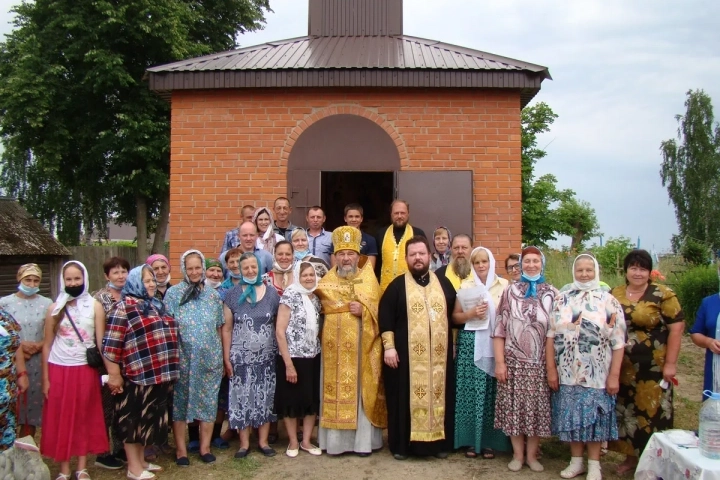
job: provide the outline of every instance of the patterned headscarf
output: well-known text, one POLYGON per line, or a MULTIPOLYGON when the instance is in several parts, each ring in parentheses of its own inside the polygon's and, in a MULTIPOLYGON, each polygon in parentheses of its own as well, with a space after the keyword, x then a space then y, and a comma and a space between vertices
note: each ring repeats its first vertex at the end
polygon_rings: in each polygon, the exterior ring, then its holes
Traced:
POLYGON ((294 281, 284 292, 295 291, 300 294, 304 309, 306 313, 306 328, 305 337, 309 342, 318 336, 318 313, 312 301, 309 296, 316 290, 319 280, 319 278, 312 263, 301 261, 296 263, 293 269, 294 273, 294 281), (300 283, 300 274, 304 265, 309 266, 315 275, 315 282, 312 288, 308 289, 300 283))
POLYGON ((262 268, 262 264, 259 258, 253 253, 245 252, 241 258, 241 262, 249 258, 253 258, 257 261, 258 269, 257 275, 253 282, 248 281, 244 275, 241 278, 238 285, 243 285, 244 287, 243 291, 239 298, 238 304, 242 305, 247 298, 250 298, 250 304, 254 307, 257 301, 256 287, 263 285, 262 274, 261 276, 262 268))
POLYGON ((263 244, 265 250, 272 254, 276 243, 275 232, 273 227, 274 223, 274 219, 272 213, 270 209, 266 207, 259 207, 255 212, 253 216, 252 221, 257 227, 257 219, 262 213, 266 213, 269 217, 270 223, 263 235, 260 239, 263 244))
POLYGON ((522 250, 520 259, 521 271, 522 271, 522 261, 523 257, 529 254, 535 254, 541 256, 541 272, 537 275, 531 277, 522 272, 521 276, 521 281, 530 284, 524 298, 537 297, 537 284, 545 282, 544 272, 545 266, 545 259, 544 255, 540 250, 540 249, 534 246, 528 246, 522 250))
POLYGON ((217 267, 221 268, 221 271, 223 268, 221 263, 219 260, 212 258, 206 258, 205 261, 205 268, 206 272, 209 268, 213 267, 217 267))
MULTIPOLYGON (((172 271, 170 263, 168 259, 164 255, 160 254, 154 254, 149 256, 146 260, 146 264, 152 267, 152 264, 157 261, 160 260, 164 262, 168 265, 168 272, 172 271)), ((171 277, 170 273, 169 273, 167 279, 162 284, 158 282, 158 286, 165 286, 169 284, 171 277)))
POLYGON ((433 241, 432 245, 434 250, 433 256, 440 260, 441 265, 446 265, 449 263, 452 249, 451 250, 452 240, 452 235, 448 227, 444 226, 438 226, 435 230, 433 236, 433 241), (437 233, 441 229, 446 231, 448 238, 448 244, 446 252, 442 254, 438 252, 435 246, 435 237, 437 233))
POLYGON ((40 268, 37 264, 33 263, 29 263, 23 265, 19 268, 17 273, 16 278, 19 283, 22 279, 32 275, 34 275, 42 279, 42 272, 40 268))
POLYGON ((181 270, 185 281, 188 285, 181 298, 180 305, 181 306, 199 297, 202 292, 205 278, 205 257, 199 250, 191 249, 184 253, 181 258, 181 270), (197 255, 200 257, 202 269, 202 275, 199 281, 194 283, 190 281, 186 271, 186 258, 193 254, 197 255))
POLYGON ((156 298, 149 296, 143 281, 143 271, 146 270, 152 274, 153 280, 157 283, 152 267, 146 264, 143 264, 132 269, 129 273, 125 284, 121 292, 121 296, 123 300, 128 296, 134 297, 141 302, 143 315, 147 316, 150 312, 150 306, 153 305, 158 311, 160 316, 164 315, 165 311, 165 307, 163 302, 156 298))

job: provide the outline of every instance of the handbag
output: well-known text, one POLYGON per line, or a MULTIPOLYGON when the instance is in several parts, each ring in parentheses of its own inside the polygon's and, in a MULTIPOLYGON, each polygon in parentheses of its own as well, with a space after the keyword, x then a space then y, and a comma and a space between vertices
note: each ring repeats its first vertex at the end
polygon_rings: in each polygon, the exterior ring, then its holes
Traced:
MULTIPOLYGON (((90 367, 98 369, 104 365, 103 359, 98 347, 96 345, 92 347, 86 347, 86 351, 87 363, 90 367)), ((65 313, 72 326, 81 342, 84 346, 84 341, 77 328, 68 310, 66 309, 65 313)))

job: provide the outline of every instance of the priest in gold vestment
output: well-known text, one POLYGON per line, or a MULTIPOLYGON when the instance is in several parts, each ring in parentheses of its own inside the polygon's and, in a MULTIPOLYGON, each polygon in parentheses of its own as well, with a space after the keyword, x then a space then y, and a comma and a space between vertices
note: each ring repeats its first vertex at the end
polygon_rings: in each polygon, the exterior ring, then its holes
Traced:
POLYGON ((407 270, 407 265, 405 261, 405 246, 408 240, 415 236, 421 236, 425 237, 425 233, 418 227, 414 227, 409 224, 409 205, 405 200, 395 199, 391 205, 391 217, 392 225, 380 231, 376 239, 379 253, 375 268, 380 284, 381 294, 386 289, 390 282, 398 276, 404 274, 407 270))
POLYGON ((379 315, 384 353, 383 377, 386 387, 388 418, 388 442, 390 450, 397 460, 404 460, 410 455, 446 458, 454 443, 454 422, 455 388, 452 324, 450 319, 455 303, 455 289, 448 279, 429 271, 430 247, 426 238, 417 236, 407 242, 405 256, 409 272, 396 278, 389 284, 380 301, 379 315))
POLYGON ((315 292, 321 301, 325 320, 322 328, 321 345, 322 364, 320 421, 318 438, 321 449, 331 455, 354 452, 362 456, 368 456, 375 450, 382 448, 382 430, 387 424, 387 414, 382 374, 382 348, 377 314, 380 292, 371 264, 366 257, 360 255, 361 233, 356 227, 344 226, 336 229, 332 235, 336 265, 322 278, 315 292))

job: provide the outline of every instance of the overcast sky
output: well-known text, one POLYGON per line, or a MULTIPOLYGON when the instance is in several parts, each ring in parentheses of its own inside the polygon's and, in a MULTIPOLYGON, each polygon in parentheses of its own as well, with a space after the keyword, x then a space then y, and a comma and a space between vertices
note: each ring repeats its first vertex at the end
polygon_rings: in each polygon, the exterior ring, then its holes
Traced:
MULTIPOLYGON (((554 173, 561 188, 572 188, 580 199, 589 201, 596 210, 604 237, 624 235, 636 240, 640 236, 642 248, 669 249, 671 235, 677 232, 674 211, 660 182, 660 141, 677 136, 675 115, 684 113, 685 92, 690 89, 702 88, 713 98, 716 112, 720 111, 720 2, 716 0, 685 0, 681 2, 666 0, 546 0, 539 2, 535 0, 404 0, 404 32, 410 35, 442 41, 550 67, 553 80, 546 80, 534 101, 546 101, 559 116, 549 133, 541 138, 540 147, 547 146, 548 156, 537 165, 536 174, 554 173)), ((307 0, 269 0, 274 13, 267 14, 267 25, 263 31, 247 34, 238 39, 242 46, 307 35, 307 0)), ((0 0, 0 33, 9 32, 11 16, 7 12, 16 0, 0 0)))

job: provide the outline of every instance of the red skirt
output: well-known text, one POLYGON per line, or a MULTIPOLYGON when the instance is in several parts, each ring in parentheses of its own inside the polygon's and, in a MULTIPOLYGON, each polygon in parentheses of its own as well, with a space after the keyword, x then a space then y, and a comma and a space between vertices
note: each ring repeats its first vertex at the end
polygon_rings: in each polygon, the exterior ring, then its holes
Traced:
POLYGON ((48 457, 57 462, 69 461, 71 457, 92 454, 99 454, 109 451, 108 438, 103 415, 100 378, 98 371, 86 365, 76 366, 62 366, 48 363, 50 386, 49 397, 44 401, 40 449, 43 456, 48 457))

